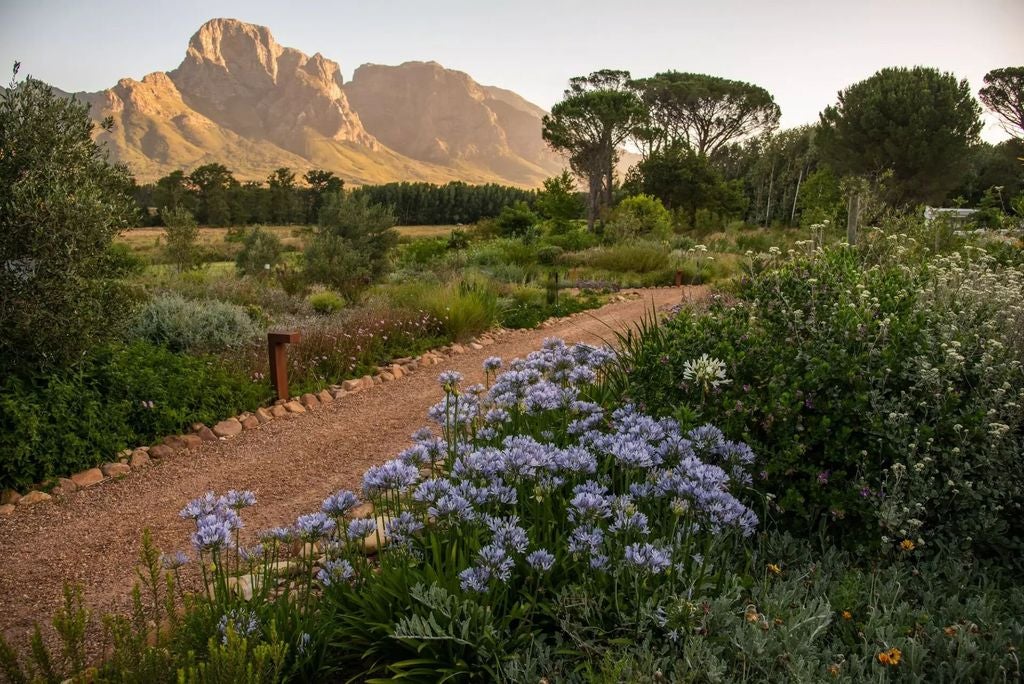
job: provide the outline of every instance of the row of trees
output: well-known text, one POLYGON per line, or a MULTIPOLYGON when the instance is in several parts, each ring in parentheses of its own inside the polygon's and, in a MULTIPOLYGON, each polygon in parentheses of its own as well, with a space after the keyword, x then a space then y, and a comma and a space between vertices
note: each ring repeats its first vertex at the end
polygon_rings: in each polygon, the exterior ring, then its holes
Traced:
POLYGON ((956 195, 977 203, 993 185, 1012 196, 1023 184, 1019 162, 1024 115, 1024 67, 990 71, 979 97, 1004 123, 1015 139, 996 146, 979 142, 981 109, 967 82, 930 68, 887 68, 839 93, 837 103, 823 110, 818 124, 777 132, 780 110, 769 92, 757 85, 701 74, 667 72, 636 80, 626 71, 604 70, 571 79, 563 98, 543 121, 543 136, 550 146, 566 155, 574 172, 586 185, 590 226, 612 206, 615 161, 624 145, 640 151, 642 159, 625 181, 628 190, 657 196, 667 207, 688 212, 692 224, 701 209, 767 224, 826 219, 840 214, 850 187, 870 187, 894 207, 941 202, 956 195))
POLYGON ((290 168, 279 168, 270 175, 265 183, 255 182, 239 182, 225 165, 213 163, 198 167, 188 174, 181 171, 175 171, 152 184, 140 186, 135 190, 135 198, 141 209, 156 224, 163 223, 159 211, 188 210, 201 225, 220 226, 268 223, 284 225, 314 223, 327 198, 343 188, 344 182, 332 172, 321 170, 310 170, 302 176, 303 185, 299 185, 296 175, 290 168), (159 209, 157 213, 150 213, 153 208, 159 209))
MULTIPOLYGON (((316 224, 328 198, 344 188, 344 181, 332 172, 323 170, 310 170, 299 179, 290 168, 278 168, 263 182, 239 182, 228 168, 221 164, 206 164, 189 172, 175 171, 152 184, 139 186, 134 193, 140 208, 155 225, 165 224, 160 212, 188 210, 201 225, 216 226, 264 224, 316 224)), ((494 184, 480 185, 452 182, 443 185, 404 182, 361 187, 354 190, 357 196, 365 196, 372 202, 390 207, 397 221, 405 225, 427 225, 469 223, 497 215, 504 207, 520 201, 532 203, 536 195, 534 191, 494 184)))

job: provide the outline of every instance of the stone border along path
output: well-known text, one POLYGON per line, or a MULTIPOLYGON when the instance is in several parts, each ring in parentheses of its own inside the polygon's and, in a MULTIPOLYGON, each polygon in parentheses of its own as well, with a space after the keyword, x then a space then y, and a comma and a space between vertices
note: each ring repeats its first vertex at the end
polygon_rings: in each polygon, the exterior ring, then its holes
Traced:
MULTIPOLYGON (((100 483, 19 510, 16 515, 0 516, 0 630, 9 641, 24 644, 35 621, 49 630, 50 618, 61 603, 63 583, 82 583, 93 623, 91 635, 95 641, 102 632, 97 620, 103 612, 128 613, 142 531, 149 527, 157 547, 164 551, 183 549, 193 555, 188 542, 192 523, 179 519, 178 512, 187 501, 209 490, 248 489, 256 493, 257 505, 243 514, 248 534, 294 520, 297 515, 316 510, 327 495, 345 487, 358 491, 365 468, 389 459, 409 445, 411 432, 427 424, 426 410, 442 396, 436 378, 441 369, 462 371, 468 384, 483 381, 482 360, 495 354, 507 362, 537 349, 546 337, 559 337, 569 342, 612 343, 616 332, 632 326, 652 310, 704 298, 704 287, 632 289, 638 296, 566 318, 547 321, 538 329, 503 332, 491 345, 474 344, 426 369, 417 370, 396 382, 384 380, 358 392, 343 390, 314 410, 292 413, 279 405, 277 419, 261 422, 258 416, 250 416, 258 429, 243 430, 231 439, 202 440, 140 472, 112 473, 100 483)), ((190 575, 188 589, 199 587, 196 575, 190 575)), ((100 644, 89 643, 94 653, 100 644)))

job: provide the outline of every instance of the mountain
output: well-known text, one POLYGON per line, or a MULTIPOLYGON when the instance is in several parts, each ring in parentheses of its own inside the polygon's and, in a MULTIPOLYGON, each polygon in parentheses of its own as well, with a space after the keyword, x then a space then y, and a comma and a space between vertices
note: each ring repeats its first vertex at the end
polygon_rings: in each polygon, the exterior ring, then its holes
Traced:
POLYGON ((543 110, 510 91, 478 84, 464 72, 449 70, 433 62, 410 62, 394 67, 365 64, 357 69, 351 82, 344 84, 338 64, 318 53, 311 56, 277 43, 267 28, 231 19, 212 19, 192 36, 183 61, 174 71, 150 73, 139 81, 125 78, 107 91, 74 94, 91 104, 94 118, 113 117, 115 128, 101 135, 113 158, 128 163, 140 182, 152 181, 172 171, 214 162, 226 164, 240 180, 264 180, 274 169, 285 165, 300 173, 314 167, 333 171, 353 185, 403 180, 441 182, 460 180, 472 183, 493 182, 532 187, 564 168, 563 160, 547 148, 540 135, 543 110))
POLYGON ((563 165, 561 158, 548 150, 541 137, 541 118, 545 112, 511 92, 479 85, 465 73, 446 69, 435 62, 408 62, 399 66, 363 65, 358 68, 344 90, 367 131, 386 146, 403 155, 419 161, 462 169, 485 168, 515 184, 529 185, 559 172, 563 165))

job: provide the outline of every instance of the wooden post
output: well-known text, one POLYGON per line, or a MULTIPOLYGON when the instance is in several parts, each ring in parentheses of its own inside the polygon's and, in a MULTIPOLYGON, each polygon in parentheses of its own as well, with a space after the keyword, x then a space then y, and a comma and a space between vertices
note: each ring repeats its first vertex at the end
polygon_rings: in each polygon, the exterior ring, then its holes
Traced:
POLYGON ((683 283, 683 271, 676 269, 675 274, 674 283, 676 287, 681 287, 683 283))
POLYGON ((856 245, 860 206, 860 200, 859 193, 854 192, 849 199, 847 229, 847 242, 851 245, 856 245))
POLYGON ((285 401, 289 398, 287 371, 286 345, 300 342, 301 334, 296 332, 268 332, 268 347, 270 374, 272 383, 278 399, 285 401))

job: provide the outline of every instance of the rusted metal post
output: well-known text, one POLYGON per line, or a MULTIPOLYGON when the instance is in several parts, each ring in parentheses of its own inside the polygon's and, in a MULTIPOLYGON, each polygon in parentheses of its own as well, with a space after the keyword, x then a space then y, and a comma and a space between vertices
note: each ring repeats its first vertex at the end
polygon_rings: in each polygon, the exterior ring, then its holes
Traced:
POLYGON ((676 287, 681 287, 683 283, 683 270, 675 270, 675 278, 674 283, 676 287))
POLYGON ((268 332, 268 344, 269 364, 271 380, 278 399, 286 401, 289 397, 287 371, 286 345, 300 342, 301 334, 297 331, 294 332, 268 332))

